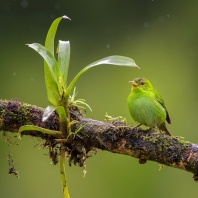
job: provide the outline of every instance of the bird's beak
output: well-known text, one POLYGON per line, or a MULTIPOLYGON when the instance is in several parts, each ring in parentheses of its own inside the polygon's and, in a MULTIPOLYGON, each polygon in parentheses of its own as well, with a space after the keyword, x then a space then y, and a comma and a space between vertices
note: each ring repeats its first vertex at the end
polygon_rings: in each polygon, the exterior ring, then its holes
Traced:
POLYGON ((128 82, 134 86, 138 86, 138 84, 134 81, 130 81, 128 82))

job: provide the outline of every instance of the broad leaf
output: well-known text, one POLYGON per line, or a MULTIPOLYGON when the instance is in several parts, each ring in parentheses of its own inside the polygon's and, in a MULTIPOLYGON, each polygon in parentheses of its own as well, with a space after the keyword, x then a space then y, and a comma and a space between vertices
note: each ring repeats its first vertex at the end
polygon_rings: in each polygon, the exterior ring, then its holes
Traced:
POLYGON ((66 95, 67 98, 69 96, 72 89, 75 83, 82 74, 91 68, 102 64, 109 64, 117 66, 126 66, 135 67, 139 68, 136 64, 134 60, 130 58, 122 56, 118 56, 116 55, 114 56, 110 56, 99 60, 90 64, 81 70, 73 79, 67 88, 66 95))
POLYGON ((57 76, 60 75, 60 72, 58 64, 56 60, 51 53, 47 48, 38 43, 34 43, 32 44, 28 44, 28 46, 38 52, 44 59, 48 65, 48 67, 50 71, 50 75, 52 76, 50 76, 57 84, 57 76))
POLYGON ((109 64, 119 66, 124 66, 137 67, 139 68, 136 64, 134 60, 128 57, 121 56, 115 55, 114 56, 110 56, 99 60, 92 63, 85 67, 83 70, 87 70, 91 68, 92 67, 103 64, 109 64))
POLYGON ((57 77, 60 76, 60 72, 58 64, 56 60, 52 55, 48 49, 41 45, 37 43, 32 43, 34 44, 28 44, 28 46, 36 51, 43 57, 47 64, 46 64, 44 68, 45 72, 45 82, 47 91, 48 99, 51 105, 56 106, 58 106, 61 99, 62 90, 60 89, 63 88, 59 85, 57 77))
POLYGON ((70 57, 70 42, 68 41, 63 41, 59 40, 58 55, 58 62, 60 70, 65 88, 67 87, 66 82, 67 84, 67 79, 69 67, 70 57))

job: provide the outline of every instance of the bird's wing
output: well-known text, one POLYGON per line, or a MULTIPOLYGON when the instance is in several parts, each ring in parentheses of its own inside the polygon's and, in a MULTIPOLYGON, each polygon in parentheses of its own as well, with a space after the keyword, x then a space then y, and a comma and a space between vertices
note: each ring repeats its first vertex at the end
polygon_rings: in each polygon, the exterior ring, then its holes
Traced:
POLYGON ((171 120, 168 112, 165 105, 164 101, 161 96, 158 92, 157 90, 153 90, 155 95, 156 100, 159 102, 166 111, 166 120, 168 124, 171 124, 171 120))

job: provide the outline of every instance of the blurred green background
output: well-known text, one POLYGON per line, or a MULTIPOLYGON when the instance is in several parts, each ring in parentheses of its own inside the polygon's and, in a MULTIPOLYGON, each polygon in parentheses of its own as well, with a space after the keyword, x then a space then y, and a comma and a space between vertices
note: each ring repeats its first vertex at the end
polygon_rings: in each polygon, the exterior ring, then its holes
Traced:
MULTIPOLYGON (((51 0, 15 0, 11 1, 1 0, 0 5, 0 85, 0 99, 7 99, 16 98, 20 101, 43 107, 48 106, 43 75, 43 59, 35 52, 24 44, 36 42, 43 44, 48 29, 54 19, 63 15, 69 16, 72 20, 63 20, 60 24, 56 39, 71 40, 71 61, 69 75, 69 80, 82 68, 88 64, 101 58, 113 55, 121 55, 133 58, 141 69, 122 67, 115 67, 107 65, 94 68, 82 76, 77 83, 78 98, 84 98, 92 108, 94 112, 87 111, 87 117, 104 121, 106 111, 110 116, 123 116, 127 118, 129 124, 135 124, 131 118, 127 109, 126 100, 131 88, 128 81, 136 77, 147 77, 163 97, 172 119, 172 125, 168 127, 174 135, 183 136, 188 140, 197 143, 198 139, 196 128, 198 105, 197 73, 198 37, 198 5, 196 0, 183 1, 165 0, 115 0, 75 1, 61 0, 57 1, 51 0)), ((183 198, 196 196, 198 192, 197 183, 193 181, 191 173, 167 167, 160 171, 157 163, 149 162, 140 166, 137 159, 126 156, 100 151, 87 161, 87 174, 84 179, 82 169, 78 167, 67 167, 67 174, 71 198, 109 198, 128 197, 145 198, 150 197, 154 198, 177 197, 183 198)), ((51 165, 47 155, 48 151, 38 146, 38 141, 29 137, 23 137, 18 146, 12 146, 10 150, 13 155, 15 168, 20 171, 20 179, 8 175, 8 166, 7 155, 9 150, 7 143, 1 138, 0 143, 0 190, 2 198, 18 197, 23 198, 41 198, 45 197, 52 198, 61 198, 62 196, 59 174, 59 167, 51 165)))

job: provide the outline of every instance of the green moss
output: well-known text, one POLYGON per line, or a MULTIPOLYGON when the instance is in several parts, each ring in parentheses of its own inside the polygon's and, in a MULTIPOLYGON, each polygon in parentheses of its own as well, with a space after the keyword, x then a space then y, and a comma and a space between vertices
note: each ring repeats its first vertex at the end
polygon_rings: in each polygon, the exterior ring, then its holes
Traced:
POLYGON ((3 125, 3 120, 5 113, 5 109, 0 109, 0 127, 4 126, 3 125))
POLYGON ((121 116, 115 117, 109 116, 107 113, 107 111, 105 115, 105 120, 110 123, 116 122, 114 121, 120 122, 124 124, 128 123, 127 122, 126 118, 121 116))
POLYGON ((29 114, 29 106, 25 105, 21 108, 23 120, 27 122, 25 123, 29 123, 30 122, 28 114, 29 114))
POLYGON ((2 128, 3 122, 3 121, 0 117, 0 128, 2 128))

